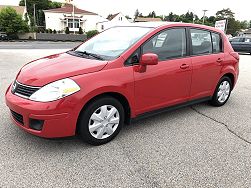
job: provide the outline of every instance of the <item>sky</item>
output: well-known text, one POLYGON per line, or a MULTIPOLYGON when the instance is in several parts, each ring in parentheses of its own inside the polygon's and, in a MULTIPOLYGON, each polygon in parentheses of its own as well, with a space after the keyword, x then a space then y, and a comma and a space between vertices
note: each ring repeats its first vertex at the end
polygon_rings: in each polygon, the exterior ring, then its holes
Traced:
MULTIPOLYGON (((204 8, 209 11, 205 14, 208 16, 215 15, 216 12, 224 8, 230 8, 234 12, 237 19, 240 20, 251 20, 251 16, 249 2, 251 0, 238 0, 238 4, 236 1, 224 0, 212 0, 208 1, 196 0, 156 0, 152 1, 142 0, 74 0, 74 4, 78 7, 85 10, 89 11, 94 12, 106 18, 108 14, 113 14, 121 12, 125 15, 133 16, 137 8, 144 15, 148 15, 150 12, 155 11, 157 15, 167 15, 171 12, 178 14, 182 14, 188 12, 186 11, 191 11, 195 13, 200 17, 202 17, 204 8)), ((0 0, 0 5, 18 5, 19 0, 0 0)), ((56 0, 60 2, 64 2, 64 0, 56 0)))

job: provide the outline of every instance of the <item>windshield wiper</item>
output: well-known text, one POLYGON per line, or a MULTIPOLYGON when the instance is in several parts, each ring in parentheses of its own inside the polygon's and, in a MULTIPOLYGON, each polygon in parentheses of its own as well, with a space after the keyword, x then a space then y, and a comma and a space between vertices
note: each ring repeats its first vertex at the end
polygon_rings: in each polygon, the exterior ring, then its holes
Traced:
POLYGON ((104 60, 104 58, 103 58, 99 55, 98 54, 90 53, 86 51, 74 51, 78 54, 80 54, 88 56, 95 58, 99 60, 104 60))

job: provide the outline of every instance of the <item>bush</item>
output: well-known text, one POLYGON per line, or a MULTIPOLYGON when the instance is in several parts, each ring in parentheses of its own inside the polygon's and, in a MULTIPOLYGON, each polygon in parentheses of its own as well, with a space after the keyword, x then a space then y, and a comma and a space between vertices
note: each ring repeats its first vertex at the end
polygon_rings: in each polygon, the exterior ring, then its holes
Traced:
POLYGON ((30 30, 34 32, 39 33, 39 31, 38 27, 34 27, 30 30))
POLYGON ((38 29, 38 33, 44 33, 45 32, 45 28, 42 27, 38 29))
POLYGON ((48 28, 47 30, 46 28, 45 33, 49 33, 48 28))
POLYGON ((57 32, 54 28, 53 33, 53 34, 57 34, 57 32))
POLYGON ((97 30, 93 30, 89 31, 86 33, 87 37, 87 39, 91 38, 99 33, 97 30))
POLYGON ((51 33, 52 33, 52 29, 48 29, 48 32, 51 33))
POLYGON ((81 26, 79 29, 79 33, 78 31, 79 34, 83 34, 83 30, 81 26))
POLYGON ((29 31, 29 27, 27 23, 23 20, 21 15, 17 14, 16 10, 10 7, 5 7, 7 8, 3 8, 0 12, 0 25, 1 31, 5 32, 9 35, 16 34, 19 32, 27 32, 29 31))
POLYGON ((68 27, 66 27, 65 32, 65 34, 69 34, 70 32, 68 27))

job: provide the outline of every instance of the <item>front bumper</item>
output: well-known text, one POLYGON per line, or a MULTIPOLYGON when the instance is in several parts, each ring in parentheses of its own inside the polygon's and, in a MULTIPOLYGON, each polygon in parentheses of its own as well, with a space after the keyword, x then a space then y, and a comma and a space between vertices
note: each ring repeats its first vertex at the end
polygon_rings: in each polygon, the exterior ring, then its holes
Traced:
POLYGON ((7 105, 11 111, 22 115, 23 119, 23 124, 18 121, 14 118, 12 113, 12 119, 17 126, 30 133, 40 137, 49 138, 66 137, 75 135, 76 126, 79 112, 79 110, 75 109, 76 105, 76 102, 74 102, 74 97, 69 97, 59 100, 51 102, 46 103, 36 102, 30 100, 24 99, 11 93, 10 86, 6 92, 5 99, 7 105), (42 120, 43 122, 42 130, 35 130, 31 128, 30 123, 30 119, 42 120))

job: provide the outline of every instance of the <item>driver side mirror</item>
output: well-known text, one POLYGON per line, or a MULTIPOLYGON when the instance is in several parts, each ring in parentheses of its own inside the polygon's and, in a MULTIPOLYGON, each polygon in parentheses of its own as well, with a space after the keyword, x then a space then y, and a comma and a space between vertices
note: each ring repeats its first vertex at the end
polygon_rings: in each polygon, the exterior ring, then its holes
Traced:
POLYGON ((141 57, 140 61, 140 65, 144 66, 151 65, 157 65, 158 63, 158 55, 153 53, 145 53, 147 54, 143 54, 141 57))

